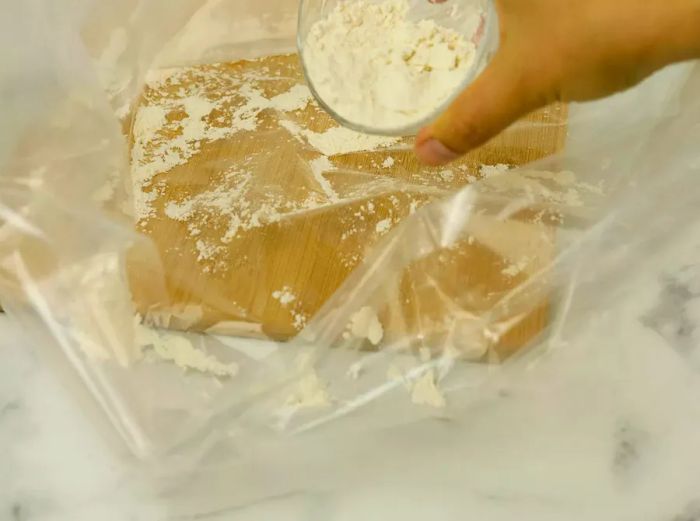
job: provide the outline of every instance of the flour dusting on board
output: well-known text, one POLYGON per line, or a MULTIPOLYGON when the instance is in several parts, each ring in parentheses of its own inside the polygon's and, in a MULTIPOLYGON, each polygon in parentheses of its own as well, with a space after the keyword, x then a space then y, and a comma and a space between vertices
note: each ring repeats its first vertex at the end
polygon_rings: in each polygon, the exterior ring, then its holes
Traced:
POLYGON ((291 288, 285 286, 283 289, 272 292, 272 297, 279 302, 282 306, 286 306, 296 300, 296 294, 292 293, 291 288))
MULTIPOLYGON (((322 111, 314 102, 309 89, 301 83, 301 72, 297 67, 263 65, 264 59, 240 69, 224 64, 150 71, 142 103, 136 110, 133 121, 131 159, 134 188, 134 216, 139 226, 145 227, 150 219, 157 216, 157 202, 165 199, 163 213, 169 218, 186 224, 189 235, 196 238, 204 230, 221 229, 220 242, 225 245, 244 233, 341 200, 328 175, 337 169, 330 157, 396 146, 401 139, 366 135, 333 125, 312 130, 296 121, 294 114, 311 111, 322 119, 322 111), (288 187, 295 183, 291 180, 275 179, 267 182, 259 177, 266 167, 264 156, 253 147, 245 159, 218 171, 207 189, 180 196, 170 193, 171 179, 162 175, 177 176, 179 171, 186 172, 191 162, 200 157, 216 142, 232 139, 251 139, 257 132, 277 133, 277 141, 286 139, 278 133, 283 131, 290 143, 301 142, 320 155, 306 161, 313 180, 306 190, 300 188, 295 196, 290 196, 288 187)), ((216 245, 196 242, 199 260, 206 262, 214 256, 216 245)))
POLYGON ((227 138, 243 131, 255 131, 258 124, 258 117, 263 111, 270 110, 289 112, 303 109, 312 99, 307 87, 295 84, 289 90, 268 99, 260 88, 254 86, 257 76, 253 74, 238 76, 224 74, 220 67, 212 66, 208 68, 174 69, 151 75, 146 91, 145 102, 136 112, 132 131, 133 143, 131 154, 132 172, 135 184, 135 218, 139 220, 154 216, 153 202, 162 192, 154 182, 155 177, 187 162, 200 151, 204 144, 227 138), (202 82, 224 83, 234 94, 228 95, 198 92, 196 79, 202 82), (167 94, 175 88, 176 95, 168 99, 167 94))
POLYGON ((220 243, 228 244, 241 233, 280 221, 285 215, 320 206, 325 200, 312 192, 304 201, 291 200, 278 193, 262 191, 255 184, 254 174, 246 170, 233 168, 223 173, 216 187, 180 201, 170 201, 165 207, 165 215, 174 220, 196 225, 189 235, 197 235, 202 228, 215 226, 219 222, 223 232, 220 236, 220 243))
POLYGON ((309 165, 313 175, 318 184, 329 199, 334 202, 338 200, 338 195, 333 189, 332 185, 326 178, 324 173, 336 170, 336 168, 327 156, 323 155, 309 162, 309 165))
POLYGON ((280 124, 296 137, 304 139, 315 149, 328 156, 365 151, 370 151, 389 147, 398 143, 401 138, 379 136, 360 133, 343 127, 334 127, 320 133, 305 129, 290 121, 281 121, 280 124))

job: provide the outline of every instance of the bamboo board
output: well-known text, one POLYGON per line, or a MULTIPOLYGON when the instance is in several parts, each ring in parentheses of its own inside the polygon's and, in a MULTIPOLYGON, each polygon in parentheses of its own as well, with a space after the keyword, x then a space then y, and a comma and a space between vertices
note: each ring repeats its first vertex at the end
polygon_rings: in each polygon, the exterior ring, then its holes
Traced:
MULTIPOLYGON (((525 121, 449 168, 429 168, 419 165, 411 149, 412 139, 408 138, 395 145, 366 152, 340 154, 330 157, 335 169, 322 175, 328 186, 321 186, 308 164, 322 155, 279 124, 282 119, 294 122, 298 127, 321 133, 337 125, 313 102, 303 109, 281 115, 272 109, 258 113, 256 131, 240 132, 222 139, 201 141, 188 161, 154 177, 153 216, 138 222, 138 229, 153 240, 157 262, 134 255, 129 270, 131 289, 140 312, 158 324, 174 328, 287 340, 294 336, 357 267, 374 244, 417 208, 477 178, 480 165, 520 165, 559 151, 565 145, 567 108, 557 105, 529 116, 525 121), (230 217, 210 216, 185 223, 168 217, 166 210, 173 201, 177 204, 225 185, 236 166, 244 164, 253 177, 247 183, 260 188, 247 191, 246 198, 251 207, 275 194, 277 216, 221 241, 230 229, 230 217), (300 202, 311 197, 322 203, 306 210, 300 202), (329 187, 338 197, 323 203, 329 187), (285 212, 284 199, 292 202, 285 212), (202 244, 211 246, 202 255, 202 244)), ((259 60, 207 66, 207 74, 199 74, 197 68, 190 69, 177 83, 157 90, 147 86, 141 104, 175 104, 193 90, 211 99, 227 97, 235 110, 237 82, 211 78, 237 78, 252 71, 262 78, 256 85, 270 98, 304 82, 296 56, 277 56, 259 60)), ((503 292, 523 279, 502 277, 503 263, 487 248, 479 244, 466 247, 444 271, 442 286, 471 285, 485 296, 503 292)), ((540 331, 546 322, 546 307, 544 303, 504 339, 508 353, 540 331)), ((407 299, 403 317, 415 316, 398 326, 413 333, 425 312, 417 310, 415 300, 407 299)), ((404 291, 419 296, 425 278, 414 265, 403 281, 404 291)), ((225 114, 213 112, 207 118, 217 117, 220 125, 228 124, 225 114)), ((448 313, 445 307, 436 306, 435 313, 448 313)), ((477 307, 489 304, 486 298, 477 307)), ((169 118, 182 117, 173 112, 169 118)))

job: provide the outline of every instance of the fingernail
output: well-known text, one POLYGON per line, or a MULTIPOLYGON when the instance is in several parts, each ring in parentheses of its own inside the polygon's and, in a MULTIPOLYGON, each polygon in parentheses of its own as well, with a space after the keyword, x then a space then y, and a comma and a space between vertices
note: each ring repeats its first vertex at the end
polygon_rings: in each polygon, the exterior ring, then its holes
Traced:
POLYGON ((416 146, 416 152, 420 159, 425 163, 434 166, 439 166, 450 162, 458 158, 459 154, 449 149, 439 141, 436 139, 432 138, 416 146))

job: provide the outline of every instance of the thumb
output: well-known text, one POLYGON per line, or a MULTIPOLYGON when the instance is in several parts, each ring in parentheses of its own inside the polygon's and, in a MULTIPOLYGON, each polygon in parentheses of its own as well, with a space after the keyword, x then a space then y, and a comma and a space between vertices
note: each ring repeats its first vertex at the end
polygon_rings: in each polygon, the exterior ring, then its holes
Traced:
POLYGON ((436 166, 448 163, 472 149, 484 144, 516 120, 538 107, 546 104, 545 90, 540 88, 523 67, 522 58, 499 52, 484 71, 449 107, 432 125, 423 129, 417 137, 415 149, 420 160, 426 164, 436 166))

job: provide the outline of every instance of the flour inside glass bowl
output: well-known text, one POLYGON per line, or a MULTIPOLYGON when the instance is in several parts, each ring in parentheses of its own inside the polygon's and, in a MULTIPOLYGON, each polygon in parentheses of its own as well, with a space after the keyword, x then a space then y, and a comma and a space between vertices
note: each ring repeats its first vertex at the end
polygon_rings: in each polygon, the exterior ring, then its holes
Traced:
MULTIPOLYGON (((376 133, 398 134, 417 129, 447 104, 459 91, 473 74, 477 55, 476 41, 483 28, 484 13, 478 3, 454 5, 450 9, 451 16, 458 21, 459 30, 442 25, 430 18, 417 16, 412 4, 407 0, 341 0, 323 17, 314 22, 300 39, 302 60, 311 89, 325 108, 342 123, 358 130, 376 133)), ((430 4, 425 0, 424 11, 448 8, 430 4)))

